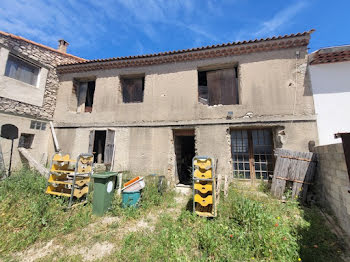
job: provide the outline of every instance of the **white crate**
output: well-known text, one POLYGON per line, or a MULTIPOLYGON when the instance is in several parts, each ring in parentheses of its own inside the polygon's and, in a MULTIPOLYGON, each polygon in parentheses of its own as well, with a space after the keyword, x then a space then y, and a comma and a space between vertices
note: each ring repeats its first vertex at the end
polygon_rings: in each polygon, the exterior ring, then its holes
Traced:
POLYGON ((127 186, 122 189, 123 192, 130 192, 139 191, 145 187, 144 177, 143 179, 143 177, 139 177, 141 178, 131 184, 127 186))

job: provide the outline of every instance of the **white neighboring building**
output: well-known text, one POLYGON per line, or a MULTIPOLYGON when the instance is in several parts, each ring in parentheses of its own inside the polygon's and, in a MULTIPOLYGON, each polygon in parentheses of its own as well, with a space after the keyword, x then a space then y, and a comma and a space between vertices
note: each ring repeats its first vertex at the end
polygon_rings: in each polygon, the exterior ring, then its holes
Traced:
POLYGON ((325 48, 316 51, 310 55, 309 59, 311 80, 315 107, 315 112, 317 116, 317 122, 319 137, 319 145, 324 145, 328 144, 341 143, 341 139, 335 139, 334 134, 341 132, 350 132, 350 45, 345 46, 325 48))

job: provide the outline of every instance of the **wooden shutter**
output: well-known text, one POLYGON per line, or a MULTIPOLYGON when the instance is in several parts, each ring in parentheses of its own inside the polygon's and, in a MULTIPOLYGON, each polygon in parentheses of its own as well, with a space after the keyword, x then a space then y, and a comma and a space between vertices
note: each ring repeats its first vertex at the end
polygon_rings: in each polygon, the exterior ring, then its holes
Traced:
POLYGON ((134 102, 142 102, 143 100, 143 78, 139 79, 135 79, 134 82, 134 102))
POLYGON ((88 153, 91 154, 93 153, 94 141, 95 136, 95 132, 93 129, 91 132, 90 130, 89 138, 89 142, 88 153))
POLYGON ((221 93, 221 103, 224 105, 228 105, 237 104, 237 95, 236 88, 237 90, 236 84, 235 69, 233 68, 229 69, 219 70, 220 75, 221 93))
POLYGON ((221 94, 220 82, 219 77, 220 73, 218 72, 219 70, 217 71, 213 71, 207 72, 207 76, 208 94, 208 104, 211 105, 215 105, 220 104, 221 94))
POLYGON ((122 84, 123 86, 123 102, 127 103, 130 102, 142 102, 143 100, 143 78, 140 78, 136 79, 124 79, 122 84))
POLYGON ((88 83, 86 82, 82 82, 84 83, 80 83, 78 90, 78 101, 77 112, 84 112, 85 108, 85 103, 87 92, 88 83))
POLYGON ((235 73, 235 69, 233 68, 231 69, 225 69, 207 72, 208 93, 209 99, 209 105, 216 105, 220 104, 227 105, 238 104, 238 92, 235 73))
POLYGON ((114 150, 114 145, 115 131, 110 129, 108 129, 106 135, 106 139, 104 157, 104 164, 111 165, 113 160, 114 150))

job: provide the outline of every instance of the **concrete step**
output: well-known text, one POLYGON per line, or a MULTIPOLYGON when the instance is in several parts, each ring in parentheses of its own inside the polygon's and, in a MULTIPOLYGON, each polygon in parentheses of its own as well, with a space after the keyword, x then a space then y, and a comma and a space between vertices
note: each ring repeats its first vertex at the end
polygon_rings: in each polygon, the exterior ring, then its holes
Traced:
POLYGON ((184 195, 188 196, 192 194, 193 192, 192 186, 185 185, 179 184, 177 186, 176 184, 175 191, 178 193, 182 195, 184 195))

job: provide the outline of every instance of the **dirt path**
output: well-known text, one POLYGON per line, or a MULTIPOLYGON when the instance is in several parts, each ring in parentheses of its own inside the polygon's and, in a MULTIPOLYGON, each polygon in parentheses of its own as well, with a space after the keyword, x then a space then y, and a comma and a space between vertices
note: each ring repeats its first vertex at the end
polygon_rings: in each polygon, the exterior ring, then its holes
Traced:
POLYGON ((112 237, 120 242, 121 242, 125 236, 132 232, 147 230, 153 231, 157 222, 159 217, 163 214, 171 214, 178 216, 186 205, 189 198, 188 196, 179 194, 175 198, 176 206, 172 208, 157 210, 152 210, 139 219, 124 222, 120 217, 103 217, 80 231, 77 230, 63 237, 63 239, 53 239, 48 242, 35 244, 25 251, 14 254, 14 257, 20 261, 28 262, 32 262, 50 257, 58 258, 64 256, 81 256, 84 261, 93 261, 109 255, 120 246, 107 240, 103 240, 104 236, 109 234, 114 236, 112 237), (74 242, 74 246, 68 244, 74 242))

